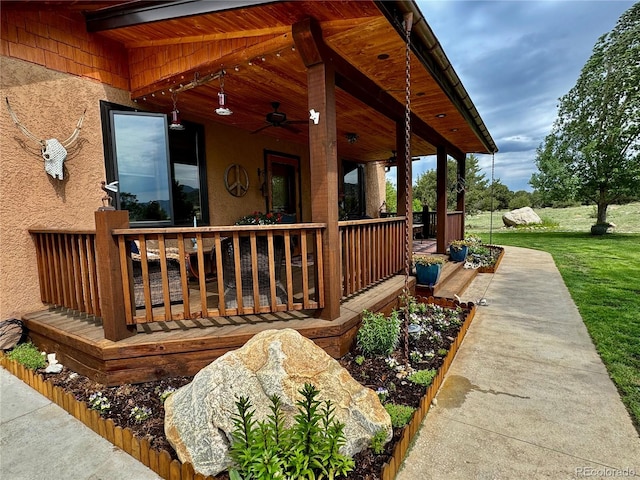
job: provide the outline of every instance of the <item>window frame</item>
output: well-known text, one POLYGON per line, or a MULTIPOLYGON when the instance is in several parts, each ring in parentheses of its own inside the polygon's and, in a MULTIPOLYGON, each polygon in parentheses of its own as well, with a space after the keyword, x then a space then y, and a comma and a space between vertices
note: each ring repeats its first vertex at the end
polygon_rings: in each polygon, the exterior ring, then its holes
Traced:
MULTIPOLYGON (((112 122, 112 112, 119 112, 127 114, 156 115, 164 115, 166 127, 165 132, 167 155, 167 168, 169 184, 170 211, 171 221, 131 221, 131 225, 137 227, 156 227, 177 226, 174 211, 173 187, 174 175, 174 163, 182 163, 171 159, 171 131, 168 127, 169 117, 165 114, 141 110, 131 107, 101 100, 100 105, 100 111, 102 127, 106 180, 109 183, 118 180, 117 159, 116 160, 114 130, 112 122)), ((200 225, 209 225, 209 213, 208 188, 206 163, 204 125, 192 122, 182 121, 186 128, 193 131, 196 143, 195 148, 197 159, 199 180, 200 208, 200 225)), ((115 207, 120 209, 120 197, 118 192, 115 196, 115 207)))

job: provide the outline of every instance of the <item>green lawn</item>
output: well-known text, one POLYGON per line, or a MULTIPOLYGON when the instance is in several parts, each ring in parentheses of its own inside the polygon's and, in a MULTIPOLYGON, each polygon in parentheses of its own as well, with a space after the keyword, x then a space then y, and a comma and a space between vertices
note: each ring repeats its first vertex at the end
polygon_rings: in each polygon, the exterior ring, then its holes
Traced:
MULTIPOLYGON (((534 209, 543 220, 548 220, 558 224, 557 231, 564 231, 585 232, 589 231, 591 225, 595 223, 595 206, 578 206, 580 207, 534 209)), ((616 224, 615 233, 640 233, 640 202, 623 205, 613 205, 608 208, 608 221, 616 224)), ((492 220, 489 212, 483 212, 477 215, 471 215, 466 218, 466 226, 468 233, 483 232, 488 232, 493 222, 493 232, 517 231, 513 229, 506 229, 503 225, 502 216, 506 211, 495 211, 492 220)))
MULTIPOLYGON (((640 431, 640 234, 610 234, 603 236, 592 236, 588 233, 548 231, 519 231, 506 233, 493 231, 492 240, 493 244, 518 246, 546 251, 552 255, 579 310, 593 341, 637 427, 640 431)), ((489 233, 479 233, 484 242, 488 243, 489 233)))

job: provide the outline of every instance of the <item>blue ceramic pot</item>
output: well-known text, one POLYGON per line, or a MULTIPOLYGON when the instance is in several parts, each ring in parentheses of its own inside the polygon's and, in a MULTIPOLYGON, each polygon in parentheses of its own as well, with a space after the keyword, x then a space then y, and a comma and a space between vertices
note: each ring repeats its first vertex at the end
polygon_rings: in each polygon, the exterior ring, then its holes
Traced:
POLYGON ((427 285, 432 286, 436 284, 439 278, 441 271, 442 264, 422 265, 416 264, 416 271, 417 283, 423 285, 427 285))
POLYGON ((468 248, 465 244, 464 246, 457 248, 450 247, 450 259, 455 262, 464 262, 466 258, 467 254, 468 248))

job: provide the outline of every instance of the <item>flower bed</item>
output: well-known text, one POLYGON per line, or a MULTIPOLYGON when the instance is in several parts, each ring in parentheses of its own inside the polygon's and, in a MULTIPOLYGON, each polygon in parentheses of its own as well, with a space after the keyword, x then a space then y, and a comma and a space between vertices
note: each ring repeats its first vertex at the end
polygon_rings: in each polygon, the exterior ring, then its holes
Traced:
MULTIPOLYGON (((146 384, 143 393, 140 385, 125 385, 118 387, 102 387, 66 370, 59 376, 41 375, 0 355, 1 365, 115 445, 125 451, 164 478, 174 480, 184 480, 213 478, 195 474, 190 464, 182 464, 165 448, 157 432, 162 430, 164 414, 161 398, 166 391, 188 382, 188 376, 146 384), (109 400, 113 414, 108 418, 103 418, 100 413, 106 403, 97 401, 99 391, 109 400), (77 383, 79 392, 69 393, 70 382, 77 383), (64 388, 53 384, 68 377, 64 388), (91 401, 101 408, 89 408, 91 401), (154 413, 147 418, 146 408, 154 413)), ((430 297, 417 299, 417 304, 434 305, 456 311, 460 321, 436 320, 422 323, 423 330, 436 341, 431 347, 412 338, 410 345, 412 354, 411 367, 415 370, 435 369, 429 386, 416 385, 403 379, 411 372, 398 367, 404 363, 402 352, 397 350, 387 357, 369 360, 379 363, 377 370, 396 380, 397 385, 393 393, 387 392, 387 400, 416 408, 405 428, 394 428, 394 437, 381 455, 374 455, 368 450, 358 455, 356 469, 348 478, 357 479, 394 478, 411 441, 428 410, 433 398, 438 390, 475 313, 475 307, 472 303, 466 304, 447 299, 430 297), (432 327, 439 323, 444 329, 437 335, 432 327), (366 474, 370 471, 375 472, 374 476, 366 474)), ((357 351, 340 360, 355 378, 374 390, 379 388, 389 390, 390 382, 372 378, 359 378, 358 374, 366 373, 364 364, 356 363, 357 351)), ((216 477, 221 480, 229 477, 225 474, 216 477)), ((413 318, 414 325, 419 324, 419 320, 413 318)))

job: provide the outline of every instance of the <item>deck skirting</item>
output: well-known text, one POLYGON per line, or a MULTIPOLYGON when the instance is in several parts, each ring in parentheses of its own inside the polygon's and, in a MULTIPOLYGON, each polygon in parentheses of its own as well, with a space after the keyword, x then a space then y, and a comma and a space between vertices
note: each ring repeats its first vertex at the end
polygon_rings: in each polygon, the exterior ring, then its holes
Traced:
MULTIPOLYGON (((191 376, 225 353, 240 347, 256 334, 267 329, 292 328, 313 341, 335 359, 348 352, 352 345, 364 310, 388 312, 398 306, 398 300, 405 287, 405 277, 398 275, 383 281, 342 302, 340 318, 332 321, 315 318, 312 311, 298 311, 244 316, 203 318, 170 322, 156 322, 138 326, 138 334, 116 342, 105 339, 100 318, 59 308, 54 308, 29 314, 23 317, 32 341, 42 350, 56 353, 59 361, 73 370, 107 386, 152 381, 173 376, 191 376)), ((415 278, 409 277, 409 288, 414 289, 415 278)))

